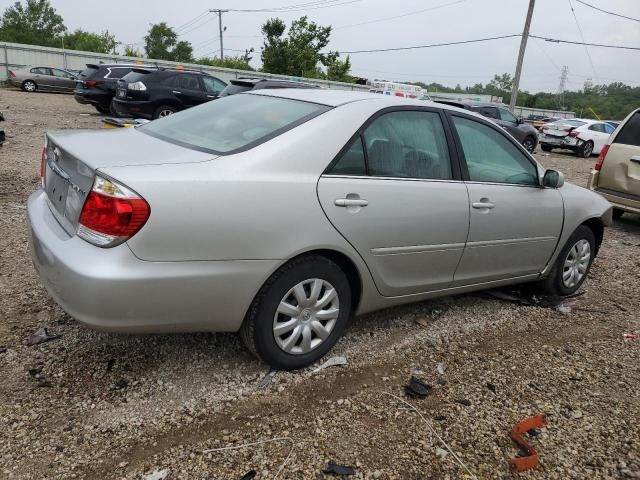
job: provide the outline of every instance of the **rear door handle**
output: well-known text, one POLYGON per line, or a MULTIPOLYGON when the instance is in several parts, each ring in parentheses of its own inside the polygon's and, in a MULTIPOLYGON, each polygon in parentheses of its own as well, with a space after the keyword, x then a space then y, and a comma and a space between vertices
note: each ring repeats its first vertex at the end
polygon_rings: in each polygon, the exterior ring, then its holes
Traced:
POLYGON ((182 93, 181 91, 177 91, 173 90, 172 93, 175 94, 182 94, 182 93))
POLYGON ((640 163, 640 155, 635 155, 630 158, 630 161, 637 163, 640 163))
POLYGON ((361 207, 365 207, 368 205, 368 201, 363 199, 356 199, 344 198, 342 199, 336 199, 334 203, 335 203, 336 206, 343 207, 357 206, 361 207))
POLYGON ((496 206, 493 203, 480 201, 481 202, 474 202, 472 203, 472 207, 476 209, 492 209, 496 206))

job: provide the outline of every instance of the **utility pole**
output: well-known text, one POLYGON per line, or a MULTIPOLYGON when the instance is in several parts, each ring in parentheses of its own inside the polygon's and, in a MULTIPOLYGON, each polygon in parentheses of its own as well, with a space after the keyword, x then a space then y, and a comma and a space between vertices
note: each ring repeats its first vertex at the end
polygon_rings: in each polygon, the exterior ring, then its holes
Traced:
POLYGON ((228 10, 216 9, 210 9, 209 12, 215 13, 218 15, 219 19, 219 26, 220 48, 220 57, 221 61, 224 60, 223 39, 223 33, 225 29, 226 31, 226 26, 223 30, 222 23, 222 13, 224 13, 228 12, 228 10))
POLYGON ((565 91, 568 74, 568 66, 565 65, 562 67, 560 81, 558 89, 558 104, 560 109, 564 109, 564 91, 565 91))
POLYGON ((525 50, 529 34, 530 26, 535 3, 535 0, 530 0, 523 33, 520 46, 517 63, 515 75, 513 82, 512 91, 510 101, 510 110, 513 111, 515 106, 518 92, 521 73, 525 50))

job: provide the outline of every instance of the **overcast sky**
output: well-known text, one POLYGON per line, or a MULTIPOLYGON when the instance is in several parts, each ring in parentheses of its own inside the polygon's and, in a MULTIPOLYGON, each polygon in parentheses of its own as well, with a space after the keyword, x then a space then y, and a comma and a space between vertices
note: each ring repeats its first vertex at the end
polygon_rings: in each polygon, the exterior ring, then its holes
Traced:
MULTIPOLYGON (((318 24, 334 26, 329 49, 341 51, 420 45, 522 33, 529 0, 343 0, 349 4, 289 12, 269 13, 228 12, 223 15, 223 25, 227 27, 224 40, 225 50, 255 47, 254 64, 260 66, 261 26, 269 17, 280 16, 287 24, 305 14, 318 24), (388 18, 430 8, 434 9, 393 19, 388 18)), ((488 82, 495 73, 514 72, 520 38, 510 38, 483 43, 395 52, 352 54, 352 73, 372 79, 377 78, 400 81, 433 81, 452 86, 488 82)), ((77 28, 93 31, 108 29, 123 43, 141 42, 150 24, 165 21, 178 28, 211 8, 248 9, 279 7, 307 3, 312 0, 110 0, 94 7, 86 0, 51 0, 70 30, 77 28)), ((588 77, 598 84, 619 81, 636 86, 640 85, 640 52, 590 47, 587 54, 584 47, 529 39, 525 56, 521 88, 532 91, 557 91, 561 66, 568 65, 568 89, 580 89, 588 77)), ((572 0, 537 0, 530 33, 542 36, 580 41, 581 37, 570 7, 571 2, 586 42, 616 44, 640 47, 640 23, 602 13, 572 0)), ((181 38, 193 43, 196 56, 219 55, 217 15, 208 14, 180 31, 181 38)), ((584 0, 595 6, 627 16, 640 18, 640 0, 584 0)), ((10 0, 0 0, 1 11, 14 2, 10 0)))

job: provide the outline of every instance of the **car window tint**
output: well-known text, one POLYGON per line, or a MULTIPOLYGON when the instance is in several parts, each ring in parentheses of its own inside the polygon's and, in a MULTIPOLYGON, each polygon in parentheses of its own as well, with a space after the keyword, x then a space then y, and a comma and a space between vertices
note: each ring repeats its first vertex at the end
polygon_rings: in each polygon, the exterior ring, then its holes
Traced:
POLYGON ((177 88, 188 90, 201 90, 200 83, 197 76, 189 74, 182 74, 176 76, 176 80, 175 84, 177 88))
POLYGON ((588 127, 589 130, 600 132, 604 132, 604 129, 603 124, 597 123, 595 124, 593 124, 588 127))
POLYGON ((361 136, 357 136, 353 141, 347 151, 345 151, 338 161, 333 167, 329 173, 337 175, 366 175, 365 159, 361 136))
POLYGON ((205 89, 209 93, 219 93, 224 89, 225 85, 224 83, 212 77, 203 76, 202 79, 205 89))
POLYGON ((31 69, 31 73, 43 75, 50 75, 50 70, 49 68, 41 67, 38 67, 31 69))
POLYGON ((446 138, 439 114, 434 112, 410 111, 398 111, 385 114, 377 118, 365 129, 364 136, 368 159, 369 174, 373 176, 431 179, 451 179, 451 169, 446 138))
POLYGON ((476 121, 460 117, 453 116, 454 124, 461 142, 471 181, 531 185, 538 185, 538 178, 536 166, 527 159, 523 153, 499 132, 488 126, 476 121))
POLYGON ((623 125, 620 131, 616 136, 614 143, 626 144, 629 145, 640 146, 640 112, 637 112, 623 125))
POLYGON ((499 117, 498 113, 496 108, 492 107, 474 107, 473 110, 489 118, 498 119, 499 117))
POLYGON ((500 120, 512 123, 517 123, 517 119, 512 113, 505 109, 500 108, 496 110, 499 110, 500 120))
POLYGON ((123 77, 130 72, 131 72, 131 68, 123 68, 114 67, 107 69, 107 75, 105 75, 105 78, 109 78, 118 79, 123 77))
POLYGON ((90 67, 88 67, 88 68, 84 70, 79 74, 79 78, 83 79, 87 79, 91 77, 96 73, 98 72, 98 68, 90 67))
POLYGON ((614 130, 615 132, 615 127, 611 124, 605 123, 604 125, 605 133, 609 134, 613 133, 614 130))
POLYGON ((72 78, 72 75, 69 73, 62 70, 56 69, 51 69, 53 76, 65 78, 72 78))
POLYGON ((278 135, 328 110, 330 107, 307 102, 282 98, 254 95, 232 95, 153 121, 136 129, 140 131, 183 146, 222 154, 243 148, 254 146, 278 135))
POLYGON ((223 89, 219 96, 222 97, 233 95, 247 91, 252 90, 253 85, 249 85, 243 84, 241 85, 230 83, 223 89))

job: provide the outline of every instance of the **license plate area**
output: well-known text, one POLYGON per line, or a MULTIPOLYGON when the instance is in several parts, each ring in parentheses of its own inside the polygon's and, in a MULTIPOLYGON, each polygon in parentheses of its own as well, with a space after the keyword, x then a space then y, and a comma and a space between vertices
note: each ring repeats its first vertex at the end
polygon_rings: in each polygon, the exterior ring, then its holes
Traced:
POLYGON ((65 173, 58 168, 60 167, 52 167, 48 161, 45 171, 45 191, 51 204, 63 217, 65 213, 69 184, 69 180, 65 173))
POLYGON ((126 96, 126 91, 124 90, 119 89, 117 92, 117 96, 120 98, 125 98, 126 96))

